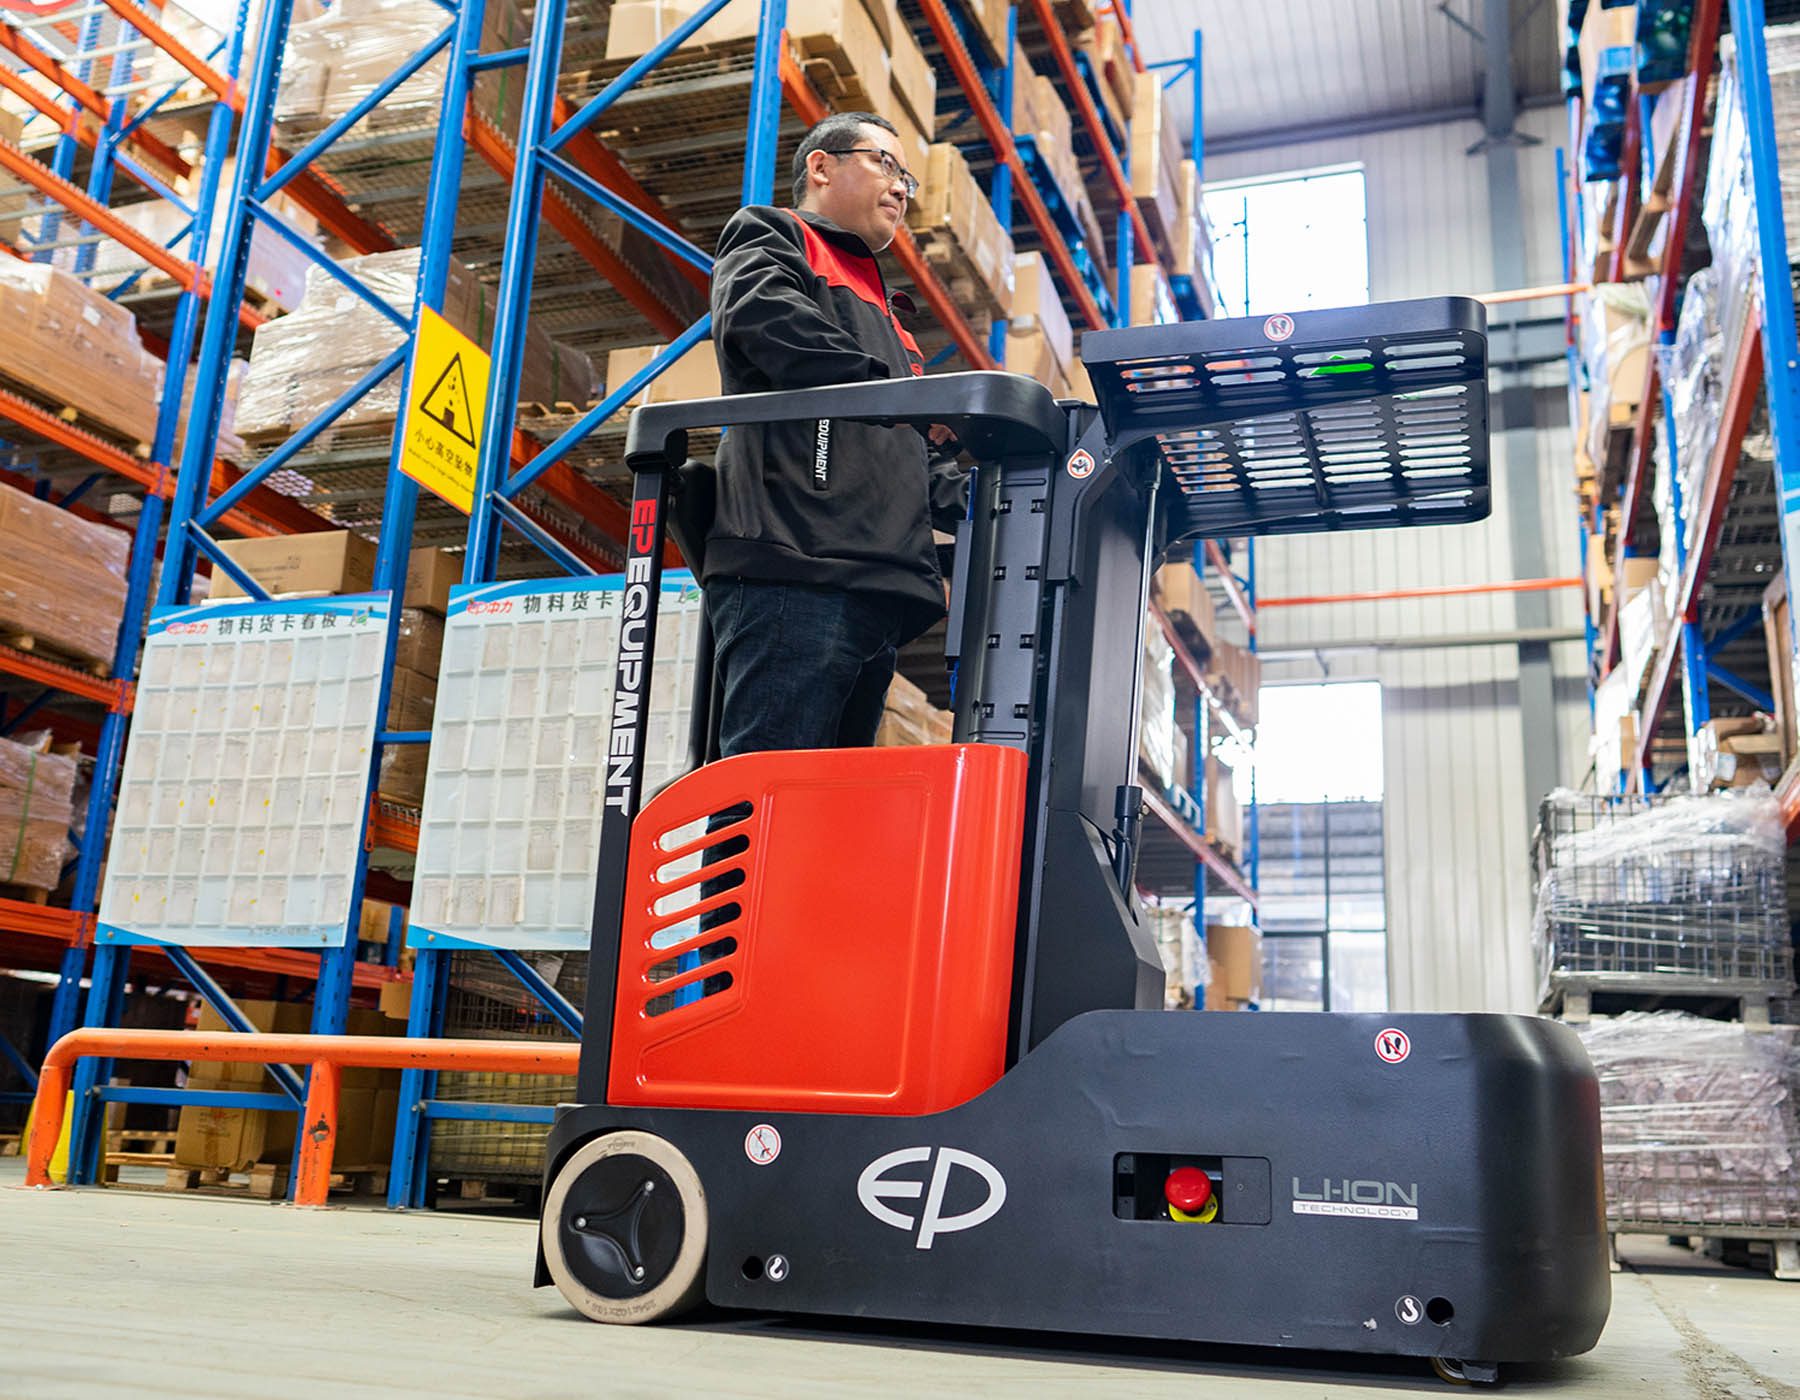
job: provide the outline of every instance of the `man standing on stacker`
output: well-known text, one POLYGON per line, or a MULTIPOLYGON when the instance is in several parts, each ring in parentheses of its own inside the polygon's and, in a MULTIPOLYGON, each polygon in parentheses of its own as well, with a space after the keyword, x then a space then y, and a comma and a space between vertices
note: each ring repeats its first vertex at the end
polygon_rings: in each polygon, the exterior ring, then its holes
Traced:
MULTIPOLYGON (((967 478, 955 465, 956 442, 945 428, 930 429, 931 446, 915 429, 821 419, 733 428, 719 448, 717 513, 706 543, 703 583, 723 698, 719 745, 724 756, 768 750, 872 745, 899 648, 944 616, 946 599, 932 528, 951 530, 963 513, 967 478)), ((876 255, 892 244, 918 187, 893 126, 878 115, 845 112, 823 119, 802 140, 794 158, 794 209, 747 205, 729 220, 719 240, 711 293, 714 340, 725 394, 794 390, 923 374, 920 349, 894 313, 913 309, 908 298, 888 293, 876 255)))

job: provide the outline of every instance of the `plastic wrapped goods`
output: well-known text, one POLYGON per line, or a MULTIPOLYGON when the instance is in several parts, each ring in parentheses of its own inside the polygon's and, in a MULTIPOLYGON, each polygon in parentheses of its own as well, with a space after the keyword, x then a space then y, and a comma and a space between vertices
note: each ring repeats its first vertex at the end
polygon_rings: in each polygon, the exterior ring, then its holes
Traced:
POLYGON ((1534 861, 1539 884, 1535 934, 1544 989, 1561 982, 1629 984, 1649 989, 1673 979, 1723 987, 1750 984, 1784 990, 1791 985, 1792 958, 1789 940, 1784 867, 1786 840, 1777 800, 1765 786, 1654 801, 1598 798, 1560 789, 1545 800, 1534 861))
POLYGON ((83 519, 67 510, 7 486, 0 486, 0 636, 15 640, 28 637, 35 643, 84 660, 107 662, 114 654, 125 604, 130 535, 126 531, 83 519))
MULTIPOLYGON (((277 122, 310 121, 323 125, 344 115, 369 95, 454 19, 431 0, 338 0, 321 17, 290 27, 276 112, 277 122)), ((441 52, 381 101, 376 110, 386 117, 435 123, 441 105, 448 58, 441 52)), ((474 81, 475 110, 511 137, 516 133, 524 68, 515 66, 477 74, 474 81)), ((480 50, 491 53, 522 46, 530 39, 529 26, 512 0, 486 0, 480 50)))
POLYGON ((1796 1121, 1795 1092, 1800 1070, 1794 1027, 1759 1029, 1663 1011, 1597 1020, 1577 1028, 1599 1073, 1605 1193, 1611 1225, 1758 1227, 1785 1228, 1800 1225, 1800 1124, 1796 1121))
POLYGON ((142 346, 133 314, 54 266, 6 258, 0 266, 0 377, 21 384, 58 406, 75 410, 78 422, 91 422, 126 438, 148 441, 153 434, 161 381, 161 364, 142 346))
POLYGON ((48 892, 59 885, 63 865, 70 852, 66 834, 73 818, 73 793, 77 770, 76 758, 49 753, 47 734, 31 745, 0 739, 0 885, 16 885, 48 892))
MULTIPOLYGON (((235 428, 244 439, 289 433, 305 425, 349 389, 407 337, 398 327, 323 269, 309 272, 305 295, 295 311, 258 328, 239 401, 235 428)), ((595 383, 591 362, 582 353, 553 341, 536 326, 528 328, 520 389, 520 402, 586 404, 595 383)), ((420 250, 411 248, 345 259, 344 267, 403 315, 412 308, 416 291, 420 250)), ((492 335, 494 311, 491 294, 469 269, 451 262, 442 313, 451 324, 485 348, 492 335)), ((398 416, 404 375, 397 368, 335 420, 340 427, 391 422, 398 416)))

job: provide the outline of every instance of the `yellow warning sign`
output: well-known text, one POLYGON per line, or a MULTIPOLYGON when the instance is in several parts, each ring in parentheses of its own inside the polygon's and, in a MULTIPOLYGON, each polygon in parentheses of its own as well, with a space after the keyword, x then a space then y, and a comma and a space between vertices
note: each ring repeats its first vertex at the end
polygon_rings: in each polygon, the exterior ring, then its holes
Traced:
POLYGON ((491 357, 432 310, 421 307, 419 328, 414 347, 409 400, 405 417, 401 468, 407 475, 465 513, 472 509, 491 357))

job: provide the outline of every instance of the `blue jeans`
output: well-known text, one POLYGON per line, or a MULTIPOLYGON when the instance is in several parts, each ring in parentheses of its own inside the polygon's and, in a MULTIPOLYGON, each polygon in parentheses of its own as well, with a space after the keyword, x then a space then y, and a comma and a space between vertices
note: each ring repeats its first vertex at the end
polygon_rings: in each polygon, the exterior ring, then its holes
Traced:
POLYGON ((716 669, 723 695, 719 742, 722 757, 758 751, 872 746, 893 672, 904 611, 902 603, 883 596, 801 584, 734 578, 715 578, 705 585, 705 601, 714 639, 716 669))

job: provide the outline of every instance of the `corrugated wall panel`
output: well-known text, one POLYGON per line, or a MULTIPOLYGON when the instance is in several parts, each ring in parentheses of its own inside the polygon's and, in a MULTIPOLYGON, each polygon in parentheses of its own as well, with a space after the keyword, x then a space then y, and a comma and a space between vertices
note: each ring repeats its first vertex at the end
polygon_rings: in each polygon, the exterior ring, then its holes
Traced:
MULTIPOLYGON (((1535 1004, 1530 941, 1529 835, 1537 794, 1524 793, 1524 736, 1518 706, 1516 645, 1325 654, 1330 675, 1339 679, 1372 678, 1383 682, 1391 1006, 1411 1010, 1527 1010, 1535 1004)), ((1485 163, 1467 152, 1482 136, 1478 123, 1460 122, 1216 158, 1207 164, 1214 182, 1359 162, 1366 172, 1372 300, 1473 293, 1491 289, 1492 264, 1485 163)), ((1514 579, 1509 532, 1513 501, 1496 441, 1493 515, 1474 526, 1273 539, 1258 545, 1258 590, 1272 598, 1514 579)), ((1259 640, 1266 649, 1382 638, 1505 633, 1517 627, 1517 599, 1510 594, 1265 610, 1259 640)), ((1570 436, 1554 366, 1538 380, 1536 452, 1539 527, 1551 576, 1577 574, 1578 544, 1569 484, 1570 436)), ((1521 150, 1522 221, 1531 283, 1561 281, 1554 197, 1554 145, 1563 132, 1559 111, 1526 113, 1519 124, 1544 144, 1521 150)), ((1532 742, 1559 742, 1562 774, 1572 780, 1585 767, 1587 722, 1581 646, 1573 643, 1552 650, 1558 691, 1555 731, 1532 742)), ((1551 594, 1551 626, 1579 628, 1580 596, 1573 590, 1551 594)), ((1317 660, 1270 664, 1269 679, 1318 679, 1317 660)), ((1554 314, 1554 305, 1538 304, 1531 314, 1554 314)))

